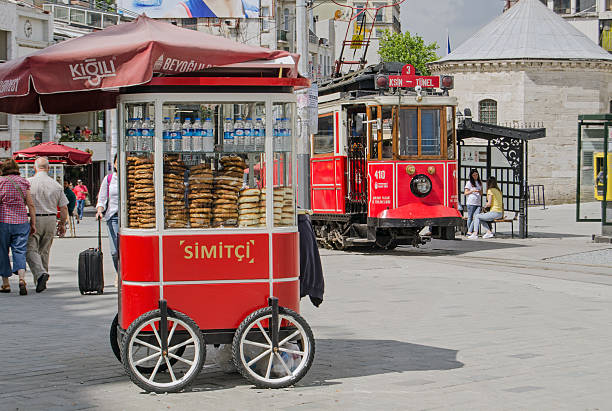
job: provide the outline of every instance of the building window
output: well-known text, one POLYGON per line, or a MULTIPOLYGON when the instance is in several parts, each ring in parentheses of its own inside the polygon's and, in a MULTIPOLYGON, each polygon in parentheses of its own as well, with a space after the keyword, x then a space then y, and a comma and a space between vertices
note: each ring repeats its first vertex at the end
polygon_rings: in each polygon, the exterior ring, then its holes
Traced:
POLYGON ((290 24, 289 17, 289 9, 287 8, 285 8, 283 12, 284 18, 284 29, 285 31, 289 31, 290 24))
POLYGON ((357 15, 356 21, 361 22, 364 20, 367 12, 363 10, 364 10, 365 6, 363 3, 355 3, 355 15, 359 14, 358 16, 357 15), (363 12, 364 12, 360 14, 358 13, 363 12))
POLYGON ((497 101, 490 99, 486 99, 479 102, 479 121, 483 123, 493 124, 497 125, 497 101))
POLYGON ((576 0, 576 11, 579 12, 596 12, 596 0, 576 0))
POLYGON ((571 9, 570 0, 554 0, 553 4, 553 8, 554 12, 561 14, 569 14, 571 13, 571 9))

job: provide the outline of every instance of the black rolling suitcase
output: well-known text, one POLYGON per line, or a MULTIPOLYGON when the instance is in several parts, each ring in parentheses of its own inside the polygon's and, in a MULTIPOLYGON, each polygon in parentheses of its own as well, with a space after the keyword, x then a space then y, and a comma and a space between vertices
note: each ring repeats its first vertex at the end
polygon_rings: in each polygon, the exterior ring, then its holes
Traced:
POLYGON ((78 270, 79 290, 81 294, 92 293, 103 294, 104 285, 103 266, 103 257, 101 243, 101 223, 98 219, 98 248, 90 248, 79 253, 78 270))

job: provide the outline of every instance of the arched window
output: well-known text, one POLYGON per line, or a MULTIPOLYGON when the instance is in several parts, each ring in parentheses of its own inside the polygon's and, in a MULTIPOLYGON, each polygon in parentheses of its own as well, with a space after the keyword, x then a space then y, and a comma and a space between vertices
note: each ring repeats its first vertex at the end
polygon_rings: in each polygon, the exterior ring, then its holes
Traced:
POLYGON ((486 99, 479 102, 479 121, 483 123, 493 124, 497 125, 497 101, 490 99, 486 99))

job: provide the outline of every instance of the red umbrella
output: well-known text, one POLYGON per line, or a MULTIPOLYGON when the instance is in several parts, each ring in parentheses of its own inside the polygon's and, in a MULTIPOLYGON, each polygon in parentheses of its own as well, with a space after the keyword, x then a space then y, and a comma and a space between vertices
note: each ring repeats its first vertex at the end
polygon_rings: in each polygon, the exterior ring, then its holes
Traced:
MULTIPOLYGON (((148 83, 152 78, 154 73, 170 75, 198 72, 214 67, 259 60, 269 60, 289 56, 288 52, 244 45, 228 39, 178 27, 171 24, 151 19, 143 15, 131 22, 122 24, 53 45, 42 50, 0 65, 0 111, 17 114, 26 113, 39 113, 41 109, 50 114, 58 114, 115 108, 119 88, 148 83)), ((297 59, 294 55, 293 67, 289 67, 291 76, 297 77, 297 59)))
POLYGON ((12 156, 16 159, 21 158, 30 158, 42 156, 55 158, 65 160, 68 165, 79 165, 90 164, 92 154, 77 149, 53 142, 46 142, 41 144, 15 152, 12 156))

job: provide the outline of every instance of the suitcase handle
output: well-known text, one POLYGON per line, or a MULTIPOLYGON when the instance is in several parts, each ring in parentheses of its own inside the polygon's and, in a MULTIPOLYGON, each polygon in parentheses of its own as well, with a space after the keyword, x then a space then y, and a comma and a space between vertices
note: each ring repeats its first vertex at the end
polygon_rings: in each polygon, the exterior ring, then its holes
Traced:
POLYGON ((101 219, 98 219, 98 250, 101 251, 102 251, 101 230, 101 219))

